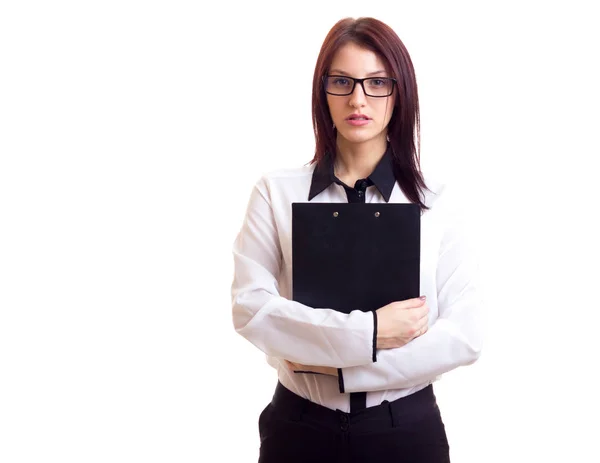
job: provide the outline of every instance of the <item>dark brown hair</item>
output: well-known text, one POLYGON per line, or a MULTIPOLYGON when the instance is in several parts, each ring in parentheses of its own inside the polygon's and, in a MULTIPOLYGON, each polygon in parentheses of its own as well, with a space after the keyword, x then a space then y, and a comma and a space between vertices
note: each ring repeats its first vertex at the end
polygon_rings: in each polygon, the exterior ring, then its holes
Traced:
POLYGON ((312 104, 312 114, 316 145, 315 155, 311 163, 319 163, 328 152, 335 158, 336 152, 336 136, 321 78, 327 74, 335 53, 344 45, 351 42, 374 52, 382 58, 393 78, 397 79, 395 106, 388 127, 388 133, 393 155, 395 177, 401 188, 410 201, 420 206, 422 210, 427 209, 421 197, 422 189, 427 189, 420 168, 420 118, 417 86, 414 68, 408 52, 398 35, 386 24, 376 19, 366 17, 357 19, 346 18, 337 22, 328 33, 323 43, 316 63, 313 81, 312 104))

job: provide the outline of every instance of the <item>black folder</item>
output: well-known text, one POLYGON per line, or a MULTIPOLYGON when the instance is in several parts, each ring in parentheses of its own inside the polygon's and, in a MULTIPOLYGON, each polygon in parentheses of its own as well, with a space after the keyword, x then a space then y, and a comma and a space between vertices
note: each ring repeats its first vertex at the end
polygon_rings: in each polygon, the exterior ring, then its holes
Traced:
POLYGON ((420 263, 420 207, 414 204, 380 203, 292 203, 292 257, 293 299, 314 308, 329 308, 346 313, 356 310, 368 311, 375 310, 391 302, 419 297, 420 263))

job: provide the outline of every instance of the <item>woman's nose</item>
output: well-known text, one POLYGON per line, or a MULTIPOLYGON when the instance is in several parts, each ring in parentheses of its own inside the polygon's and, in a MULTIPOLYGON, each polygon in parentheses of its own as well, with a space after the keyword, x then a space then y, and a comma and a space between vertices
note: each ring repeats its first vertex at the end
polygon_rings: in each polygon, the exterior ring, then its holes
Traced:
POLYGON ((350 96, 349 104, 354 107, 361 107, 365 105, 366 101, 366 96, 363 88, 361 84, 357 83, 352 94, 350 96))

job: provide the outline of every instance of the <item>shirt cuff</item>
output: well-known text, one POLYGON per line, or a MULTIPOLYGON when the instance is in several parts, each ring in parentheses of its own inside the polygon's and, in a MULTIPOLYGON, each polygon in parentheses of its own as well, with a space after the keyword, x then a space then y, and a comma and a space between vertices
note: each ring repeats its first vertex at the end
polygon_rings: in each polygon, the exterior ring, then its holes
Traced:
POLYGON ((376 352, 377 344, 377 335, 378 331, 377 322, 378 320, 376 311, 375 310, 371 313, 373 313, 374 322, 373 329, 373 340, 372 353, 373 351, 372 358, 373 362, 377 362, 376 352))
POLYGON ((338 381, 340 393, 345 393, 344 383, 342 369, 340 368, 338 368, 338 381))
MULTIPOLYGON (((377 361, 376 355, 377 337, 377 315, 376 311, 372 311, 373 315, 373 319, 374 323, 373 328, 372 358, 373 362, 377 361)), ((340 393, 345 393, 345 389, 342 368, 338 368, 338 381, 339 389, 340 393)))

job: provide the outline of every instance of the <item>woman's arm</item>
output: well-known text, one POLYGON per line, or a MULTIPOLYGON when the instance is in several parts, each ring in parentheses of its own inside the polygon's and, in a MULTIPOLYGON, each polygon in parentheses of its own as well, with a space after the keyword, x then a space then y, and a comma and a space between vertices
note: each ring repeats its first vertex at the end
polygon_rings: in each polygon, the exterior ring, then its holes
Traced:
MULTIPOLYGON (((448 204, 453 200, 444 192, 436 205, 445 208, 445 229, 440 248, 436 275, 437 297, 439 316, 426 333, 403 346, 398 348, 377 351, 377 363, 347 368, 342 368, 340 376, 340 392, 352 392, 371 391, 412 387, 433 380, 437 376, 463 365, 467 365, 476 361, 480 354, 483 340, 482 303, 477 283, 478 271, 478 261, 472 240, 470 240, 464 222, 464 215, 458 212, 455 205, 448 204)), ((302 367, 306 371, 310 371, 310 367, 302 367)))
POLYGON ((344 368, 368 364, 374 362, 374 335, 375 325, 373 313, 356 310, 346 314, 327 308, 312 308, 280 296, 276 277, 280 271, 282 258, 278 234, 270 199, 270 193, 267 180, 263 177, 254 187, 248 205, 244 222, 234 244, 234 278, 232 286, 232 303, 233 323, 236 331, 266 354, 299 363, 314 365, 325 365, 337 368, 344 368))

